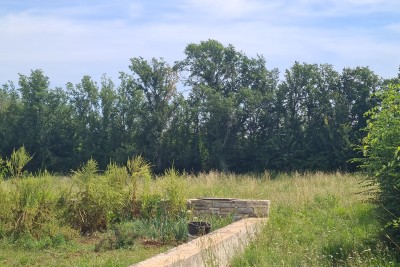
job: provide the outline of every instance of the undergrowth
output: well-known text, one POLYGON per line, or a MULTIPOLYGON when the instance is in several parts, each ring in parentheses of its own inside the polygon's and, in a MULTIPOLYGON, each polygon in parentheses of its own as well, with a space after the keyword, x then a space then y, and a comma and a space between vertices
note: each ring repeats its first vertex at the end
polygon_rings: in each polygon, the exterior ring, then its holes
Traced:
MULTIPOLYGON (((57 177, 45 172, 37 175, 27 174, 19 167, 18 175, 8 176, 3 169, 0 184, 0 265, 23 265, 40 266, 47 260, 46 265, 53 266, 75 265, 84 266, 100 265, 109 266, 129 265, 187 240, 187 223, 195 218, 186 210, 186 198, 210 197, 256 199, 269 199, 272 203, 269 222, 255 242, 251 244, 244 254, 234 259, 231 266, 399 266, 398 251, 393 251, 379 240, 380 226, 375 212, 375 208, 368 195, 359 193, 368 190, 360 181, 361 176, 336 173, 277 174, 272 177, 268 172, 257 176, 214 173, 196 175, 180 174, 174 169, 167 170, 162 176, 153 176, 149 166, 140 156, 128 160, 124 167, 111 163, 103 174, 99 172, 95 161, 90 160, 70 177, 57 177)), ((233 222, 233 218, 198 218, 211 223, 214 230, 233 222)))

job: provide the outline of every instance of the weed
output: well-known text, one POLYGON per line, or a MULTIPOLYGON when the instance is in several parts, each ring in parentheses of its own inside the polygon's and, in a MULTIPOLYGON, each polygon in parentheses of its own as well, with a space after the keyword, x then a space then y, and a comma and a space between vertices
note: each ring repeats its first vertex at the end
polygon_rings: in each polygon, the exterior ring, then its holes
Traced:
POLYGON ((23 146, 17 150, 14 149, 12 153, 10 158, 6 160, 6 164, 8 171, 14 179, 15 178, 20 178, 22 175, 23 168, 25 167, 28 162, 32 160, 32 158, 26 150, 24 146, 23 146))

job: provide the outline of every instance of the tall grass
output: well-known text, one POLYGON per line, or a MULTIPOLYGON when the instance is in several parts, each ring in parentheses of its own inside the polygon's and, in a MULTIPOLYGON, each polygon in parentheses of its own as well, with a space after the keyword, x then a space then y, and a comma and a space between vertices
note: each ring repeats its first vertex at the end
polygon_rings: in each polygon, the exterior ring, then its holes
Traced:
POLYGON ((383 243, 378 238, 380 226, 375 209, 367 194, 361 193, 368 190, 363 183, 364 179, 361 175, 327 174, 318 173, 302 175, 280 175, 277 180, 266 182, 261 190, 268 195, 272 203, 270 219, 266 227, 258 238, 246 251, 243 255, 233 260, 232 266, 398 266, 398 252, 391 250, 383 243))
MULTIPOLYGON (((45 263, 50 266, 72 265, 77 266, 125 266, 165 250, 171 245, 185 240, 187 223, 191 219, 185 211, 184 202, 188 198, 211 197, 223 197, 249 199, 271 199, 270 220, 255 242, 251 244, 244 254, 234 259, 231 266, 396 266, 396 253, 387 248, 377 238, 380 229, 373 205, 362 191, 366 191, 362 176, 337 173, 281 174, 272 176, 267 173, 257 176, 214 173, 196 175, 178 174, 173 168, 160 177, 151 176, 149 166, 137 159, 131 159, 125 167, 110 164, 105 174, 99 174, 95 162, 89 162, 71 176, 62 178, 47 175, 11 180, 0 181, 0 265, 26 265, 39 266, 45 263), (19 233, 18 245, 8 241, 11 233, 19 233), (143 245, 140 238, 145 238, 156 244, 156 248, 143 245), (79 238, 71 228, 85 234, 79 238)), ((222 226, 230 222, 206 218, 215 226, 222 226)))

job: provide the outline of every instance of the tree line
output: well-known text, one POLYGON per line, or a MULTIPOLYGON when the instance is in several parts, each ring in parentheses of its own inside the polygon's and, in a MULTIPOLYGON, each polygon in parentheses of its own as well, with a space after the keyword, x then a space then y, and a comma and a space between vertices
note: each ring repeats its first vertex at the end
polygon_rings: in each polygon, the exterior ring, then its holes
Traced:
POLYGON ((328 64, 309 64, 296 62, 285 71, 282 80, 277 69, 267 69, 263 56, 249 57, 231 45, 225 46, 212 39, 195 44, 189 44, 184 51, 186 58, 171 65, 162 58, 144 59, 140 57, 130 59, 130 73, 120 72, 118 85, 104 75, 98 84, 89 76, 84 76, 78 84, 67 83, 65 88, 50 88, 49 78, 39 69, 31 71, 30 75, 19 75, 18 85, 11 82, 4 84, 0 90, 0 153, 3 157, 11 154, 14 148, 24 146, 33 157, 27 168, 32 171, 44 169, 55 172, 68 172, 92 158, 104 169, 111 162, 122 163, 134 155, 140 155, 151 163, 155 172, 160 172, 174 165, 176 169, 196 172, 214 170, 237 172, 258 172, 266 170, 289 171, 297 170, 352 171, 356 165, 350 159, 363 156, 353 148, 361 144, 367 122, 364 113, 379 103, 373 95, 391 81, 382 79, 367 67, 345 68, 340 73, 328 64), (179 83, 186 91, 176 90, 179 83))

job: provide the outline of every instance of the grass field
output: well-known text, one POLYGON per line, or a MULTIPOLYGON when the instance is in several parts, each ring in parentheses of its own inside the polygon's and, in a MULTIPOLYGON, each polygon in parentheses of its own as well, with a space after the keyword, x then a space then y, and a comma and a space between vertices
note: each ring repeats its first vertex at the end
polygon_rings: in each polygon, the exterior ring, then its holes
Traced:
MULTIPOLYGON (((399 252, 389 250, 378 238, 380 228, 374 206, 367 195, 360 193, 368 189, 363 185, 363 176, 336 173, 332 174, 280 174, 271 179, 268 173, 256 176, 246 175, 231 175, 216 173, 195 176, 185 175, 175 187, 179 188, 181 196, 187 198, 210 197, 226 197, 271 200, 270 220, 254 243, 249 246, 246 252, 233 260, 232 266, 399 266, 395 259, 399 252)), ((46 241, 19 240, 13 243, 6 238, 0 241, 0 266, 127 266, 170 248, 173 244, 162 245, 156 242, 137 242, 132 245, 117 249, 96 250, 100 241, 105 239, 110 232, 104 232, 83 236, 77 236, 66 241, 56 242, 52 241, 52 245, 46 245, 46 241)), ((172 185, 166 179, 158 178, 145 185, 138 181, 138 198, 147 191, 142 189, 148 185, 152 194, 162 195, 165 189, 172 185)), ((49 182, 56 188, 64 188, 70 180, 52 177, 49 182)), ((2 182, 3 194, 10 188, 9 181, 2 182)))

